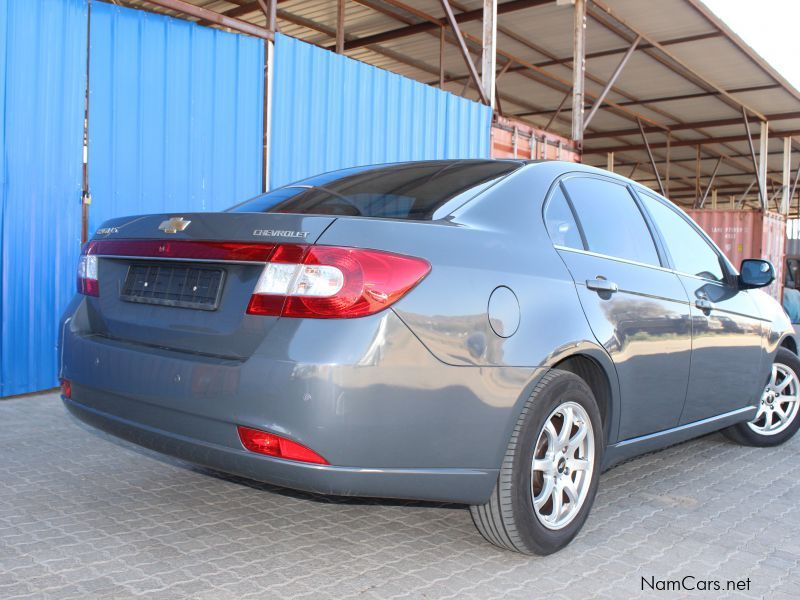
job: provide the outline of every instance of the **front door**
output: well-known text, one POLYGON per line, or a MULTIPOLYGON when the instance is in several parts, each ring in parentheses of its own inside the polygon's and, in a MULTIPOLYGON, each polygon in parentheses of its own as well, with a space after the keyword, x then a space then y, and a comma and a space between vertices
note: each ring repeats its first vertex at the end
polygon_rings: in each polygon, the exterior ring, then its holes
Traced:
POLYGON ((761 380, 762 340, 762 325, 756 303, 748 290, 739 290, 730 268, 716 248, 682 215, 663 201, 646 193, 640 193, 642 201, 661 235, 673 265, 690 300, 693 336, 692 358, 686 404, 680 422, 687 424, 755 404, 766 382, 761 380))
POLYGON ((559 253, 573 276, 581 303, 595 337, 606 349, 614 362, 620 383, 621 409, 619 417, 619 440, 629 439, 677 426, 686 395, 691 353, 690 316, 687 295, 677 276, 663 267, 650 230, 635 200, 626 186, 611 179, 581 176, 564 179, 549 201, 546 217, 559 253), (571 225, 562 221, 569 218, 570 205, 581 235, 559 241, 558 231, 570 231, 571 225))

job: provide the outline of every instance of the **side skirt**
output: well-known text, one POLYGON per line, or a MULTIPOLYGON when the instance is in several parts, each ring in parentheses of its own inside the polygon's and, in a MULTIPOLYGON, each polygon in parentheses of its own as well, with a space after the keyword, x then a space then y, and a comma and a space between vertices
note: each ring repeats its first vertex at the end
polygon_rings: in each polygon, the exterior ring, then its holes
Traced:
POLYGON ((712 432, 740 422, 751 420, 755 415, 757 408, 753 406, 748 406, 740 409, 670 429, 627 440, 611 445, 606 448, 603 464, 603 470, 607 469, 625 460, 645 453, 650 452, 712 432))

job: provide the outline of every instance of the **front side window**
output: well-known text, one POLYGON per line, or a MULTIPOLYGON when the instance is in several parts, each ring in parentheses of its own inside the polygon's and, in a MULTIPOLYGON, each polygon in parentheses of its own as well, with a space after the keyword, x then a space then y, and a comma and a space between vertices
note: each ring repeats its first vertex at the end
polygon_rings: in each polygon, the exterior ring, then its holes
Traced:
POLYGON ((724 273, 719 256, 714 249, 695 229, 683 216, 660 200, 646 193, 642 192, 640 196, 644 205, 661 233, 673 262, 675 269, 680 272, 716 281, 724 281, 724 273))
POLYGON ((456 161, 427 161, 354 168, 313 177, 272 191, 229 209, 234 212, 256 212, 369 217, 396 219, 427 220, 441 218, 488 187, 522 166, 521 162, 480 160, 460 160, 456 161))
POLYGON ((589 251, 655 266, 660 266, 660 262, 654 242, 643 216, 626 186, 613 182, 596 178, 584 177, 567 178, 563 183, 583 231, 589 251))

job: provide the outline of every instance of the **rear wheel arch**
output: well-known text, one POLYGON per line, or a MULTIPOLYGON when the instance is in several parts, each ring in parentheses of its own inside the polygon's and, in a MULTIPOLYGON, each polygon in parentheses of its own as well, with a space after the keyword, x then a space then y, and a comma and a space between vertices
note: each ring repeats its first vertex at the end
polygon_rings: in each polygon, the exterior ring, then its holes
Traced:
POLYGON ((600 414, 606 439, 608 441, 612 416, 616 414, 612 390, 612 383, 605 369, 594 359, 584 354, 574 354, 558 362, 553 368, 570 372, 578 376, 589 386, 596 400, 600 414))
POLYGON ((798 354, 798 350, 797 343, 793 336, 788 335, 781 340, 780 347, 786 348, 795 354, 798 354))
POLYGON ((513 410, 509 414, 504 434, 498 440, 495 464, 500 465, 515 425, 535 388, 548 372, 553 369, 568 371, 582 378, 595 396, 602 419, 604 444, 615 443, 618 431, 620 398, 618 377, 613 363, 605 349, 593 342, 584 340, 566 344, 551 354, 550 360, 535 370, 535 375, 531 378, 520 392, 513 410))

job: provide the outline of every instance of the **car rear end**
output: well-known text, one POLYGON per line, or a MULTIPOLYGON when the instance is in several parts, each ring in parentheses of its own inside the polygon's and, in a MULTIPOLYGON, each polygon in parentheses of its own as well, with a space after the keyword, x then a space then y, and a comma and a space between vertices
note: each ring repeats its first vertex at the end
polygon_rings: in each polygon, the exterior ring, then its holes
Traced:
MULTIPOLYGON (((497 473, 491 442, 464 439, 464 434, 486 427, 490 438, 505 427, 485 397, 489 392, 480 370, 448 366, 431 354, 391 307, 423 285, 434 267, 429 257, 396 251, 392 244, 364 246, 355 234, 350 244, 327 244, 340 224, 367 232, 387 221, 348 215, 268 212, 254 211, 155 215, 108 221, 84 248, 78 271, 78 293, 65 313, 59 342, 64 403, 78 418, 119 437, 199 464, 283 486, 325 493, 475 502, 490 494, 497 473)), ((398 221, 401 238, 433 239, 446 224, 431 219, 398 221)))

